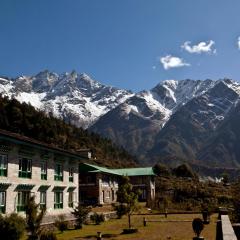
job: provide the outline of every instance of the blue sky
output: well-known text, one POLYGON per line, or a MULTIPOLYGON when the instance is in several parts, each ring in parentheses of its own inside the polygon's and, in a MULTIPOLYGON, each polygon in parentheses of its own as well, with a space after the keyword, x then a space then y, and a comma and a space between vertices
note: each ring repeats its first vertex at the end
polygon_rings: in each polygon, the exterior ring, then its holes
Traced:
POLYGON ((45 69, 59 73, 72 71, 85 72, 95 79, 103 83, 135 91, 151 88, 162 80, 169 79, 204 79, 208 78, 215 79, 227 77, 240 80, 240 51, 238 47, 238 38, 240 34, 240 0, 234 0, 138 0, 12 0, 0 0, 0 75, 15 77, 19 75, 31 75, 45 69))

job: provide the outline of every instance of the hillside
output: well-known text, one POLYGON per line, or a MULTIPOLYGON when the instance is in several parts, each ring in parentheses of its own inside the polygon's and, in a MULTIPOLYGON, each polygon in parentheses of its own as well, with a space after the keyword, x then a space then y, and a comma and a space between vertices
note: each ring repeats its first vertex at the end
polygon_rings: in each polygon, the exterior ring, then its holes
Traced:
POLYGON ((9 100, 7 97, 0 97, 0 128, 9 131, 23 135, 67 150, 74 151, 80 149, 89 148, 93 150, 94 160, 95 163, 111 167, 128 166, 134 166, 136 163, 134 157, 130 155, 123 149, 118 147, 109 140, 101 137, 98 134, 90 133, 86 130, 74 126, 66 123, 62 120, 55 118, 51 114, 47 116, 44 112, 35 110, 32 106, 25 103, 21 103, 14 99, 9 100))

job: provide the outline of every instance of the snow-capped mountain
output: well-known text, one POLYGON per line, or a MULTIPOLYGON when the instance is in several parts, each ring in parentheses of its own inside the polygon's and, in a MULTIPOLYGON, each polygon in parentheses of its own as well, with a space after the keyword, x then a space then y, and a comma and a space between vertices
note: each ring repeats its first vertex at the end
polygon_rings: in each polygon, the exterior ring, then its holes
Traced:
MULTIPOLYGON (((150 91, 144 91, 135 95, 101 117, 90 129, 112 139, 117 143, 138 156, 140 160, 146 163, 153 162, 162 161, 166 163, 170 163, 170 159, 174 159, 176 165, 176 158, 180 160, 187 160, 197 162, 202 161, 214 166, 215 163, 210 160, 203 157, 210 155, 205 153, 198 157, 203 148, 206 148, 206 143, 210 144, 209 139, 218 132, 218 130, 238 103, 240 94, 240 83, 227 79, 216 81, 208 80, 202 81, 186 80, 178 81, 170 80, 164 81, 159 84, 150 91)), ((222 166, 232 166, 227 159, 236 163, 237 159, 231 160, 232 153, 229 153, 222 161, 222 166)))
POLYGON ((110 86, 106 86, 98 82, 93 80, 87 74, 79 74, 74 71, 70 73, 65 73, 60 75, 48 71, 44 71, 32 77, 23 76, 13 79, 8 79, 0 78, 0 93, 11 98, 15 98, 21 102, 29 103, 36 108, 52 114, 57 117, 61 118, 78 126, 86 128, 93 123, 100 117, 133 95, 130 91, 115 88, 110 86))
POLYGON ((146 154, 154 145, 156 136, 176 111, 193 98, 203 94, 215 84, 215 82, 211 80, 202 81, 186 80, 179 81, 171 80, 167 80, 160 83, 155 87, 148 91, 143 91, 134 95, 135 96, 129 98, 122 104, 121 104, 113 110, 102 116, 90 129, 114 140, 117 144, 121 145, 135 154, 144 158, 146 154))
POLYGON ((117 144, 124 147, 132 154, 136 155, 140 161, 147 163, 153 163, 158 161, 167 162, 182 160, 188 160, 197 164, 206 164, 210 166, 215 166, 217 161, 219 166, 230 167, 240 166, 239 156, 237 144, 238 135, 234 133, 233 126, 236 127, 240 103, 240 83, 227 79, 215 81, 211 80, 170 80, 162 81, 152 89, 133 94, 132 92, 104 85, 92 79, 87 74, 79 74, 74 71, 70 73, 58 74, 47 71, 43 71, 33 77, 22 76, 15 79, 0 77, 0 93, 11 98, 15 98, 21 102, 27 102, 36 108, 72 123, 98 133, 113 140, 117 144), (230 133, 229 144, 223 138, 230 133))

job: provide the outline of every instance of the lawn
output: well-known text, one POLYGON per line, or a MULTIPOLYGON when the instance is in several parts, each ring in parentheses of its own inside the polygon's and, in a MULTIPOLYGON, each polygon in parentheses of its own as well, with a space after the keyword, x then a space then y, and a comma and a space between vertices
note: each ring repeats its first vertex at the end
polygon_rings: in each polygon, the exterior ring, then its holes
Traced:
MULTIPOLYGON (((142 239, 159 240, 189 240, 193 238, 194 234, 192 228, 191 222, 155 222, 147 223, 146 227, 143 226, 143 216, 138 215, 136 216, 132 216, 132 222, 134 227, 138 228, 138 233, 131 234, 125 235, 121 234, 123 228, 127 228, 127 218, 123 216, 123 219, 115 219, 105 222, 100 225, 85 225, 82 230, 69 230, 63 233, 58 233, 57 236, 59 240, 66 240, 89 239, 96 239, 97 232, 102 232, 103 236, 103 239, 112 239, 116 240, 121 239, 144 240, 142 239)), ((174 215, 169 215, 167 219, 163 216, 144 216, 148 219, 155 220, 192 220, 197 217, 201 217, 201 215, 195 214, 185 214, 183 215, 178 214, 174 215)), ((205 239, 210 240, 215 240, 216 225, 217 215, 213 215, 211 218, 211 222, 209 225, 205 225, 205 227, 201 235, 205 237, 205 239)))

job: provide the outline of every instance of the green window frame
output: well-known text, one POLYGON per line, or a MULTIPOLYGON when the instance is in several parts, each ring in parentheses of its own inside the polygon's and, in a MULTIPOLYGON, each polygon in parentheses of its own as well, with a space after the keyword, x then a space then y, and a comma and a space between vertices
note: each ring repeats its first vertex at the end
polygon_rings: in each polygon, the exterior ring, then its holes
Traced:
POLYGON ((0 213, 3 214, 5 213, 6 209, 6 192, 4 191, 0 191, 0 213))
POLYGON ((41 180, 47 180, 47 162, 46 161, 42 161, 41 164, 41 180))
POLYGON ((73 205, 74 193, 73 191, 69 191, 68 200, 68 207, 73 208, 73 205))
POLYGON ((69 170, 69 182, 73 182, 73 167, 70 167, 69 170))
POLYGON ((26 206, 28 201, 30 197, 30 191, 19 191, 17 195, 17 212, 21 212, 26 210, 26 206))
POLYGON ((46 199, 47 195, 46 191, 41 191, 40 194, 40 209, 46 209, 46 199))
POLYGON ((0 176, 7 176, 7 168, 8 160, 7 156, 8 155, 0 154, 0 176))
POLYGON ((54 209, 63 209, 63 191, 55 191, 54 194, 54 209))
POLYGON ((31 178, 32 176, 32 159, 25 157, 19 157, 19 175, 17 175, 21 178, 31 178))
POLYGON ((59 163, 57 163, 55 164, 54 173, 54 180, 57 181, 63 181, 63 165, 59 163))

